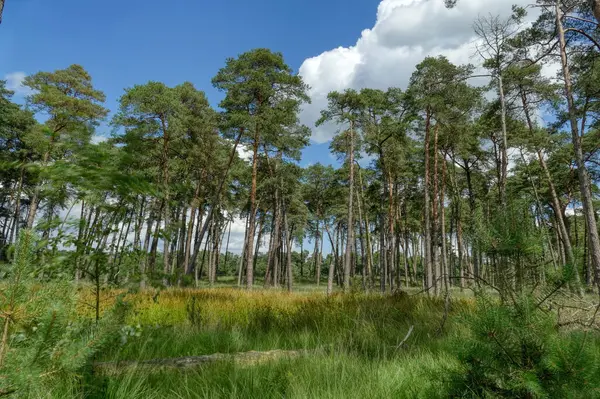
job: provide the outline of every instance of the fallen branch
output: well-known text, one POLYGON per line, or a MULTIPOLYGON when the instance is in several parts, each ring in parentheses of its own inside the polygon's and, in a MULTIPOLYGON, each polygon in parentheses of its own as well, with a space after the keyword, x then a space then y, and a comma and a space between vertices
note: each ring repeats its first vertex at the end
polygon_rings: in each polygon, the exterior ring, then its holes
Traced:
POLYGON ((402 341, 396 346, 396 349, 398 349, 402 347, 406 342, 411 335, 413 331, 414 327, 414 325, 411 325, 406 335, 402 341))
POLYGON ((223 361, 232 361, 237 364, 246 365, 252 365, 279 359, 284 358, 296 358, 307 351, 279 350, 272 350, 270 351, 253 351, 228 354, 219 353, 207 355, 172 358, 162 358, 139 361, 128 361, 100 362, 93 364, 94 370, 107 374, 116 374, 128 370, 140 368, 149 369, 181 369, 197 367, 211 363, 223 361))

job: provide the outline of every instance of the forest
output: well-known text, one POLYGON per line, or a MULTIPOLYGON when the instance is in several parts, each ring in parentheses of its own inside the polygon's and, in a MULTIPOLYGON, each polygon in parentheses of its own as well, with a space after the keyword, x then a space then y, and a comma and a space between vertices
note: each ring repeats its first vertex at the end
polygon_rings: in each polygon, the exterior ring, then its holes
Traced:
POLYGON ((209 83, 223 94, 220 104, 211 105, 205 93, 188 81, 171 87, 157 80, 125 88, 112 113, 105 106, 106 96, 81 64, 27 75, 23 83, 31 93, 20 103, 2 80, 0 87, 0 396, 26 398, 448 398, 600 398, 600 239, 598 227, 600 163, 600 30, 594 1, 539 0, 532 8, 513 7, 510 18, 483 14, 474 21, 474 63, 457 66, 444 56, 428 56, 416 66, 406 87, 348 89, 330 92, 315 127, 302 125, 299 114, 310 100, 309 87, 278 51, 258 47, 228 59, 209 83), (329 146, 334 162, 307 164, 300 159, 316 126, 337 132, 329 146), (242 225, 242 248, 234 248, 232 235, 242 225), (98 138, 100 126, 109 126, 111 137, 98 138))

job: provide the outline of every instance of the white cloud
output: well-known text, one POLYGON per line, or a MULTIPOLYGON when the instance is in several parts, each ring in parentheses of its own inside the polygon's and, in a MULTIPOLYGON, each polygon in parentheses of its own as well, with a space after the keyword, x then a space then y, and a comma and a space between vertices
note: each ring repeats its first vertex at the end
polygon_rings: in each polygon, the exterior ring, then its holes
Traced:
POLYGON ((248 161, 246 162, 251 162, 253 154, 253 151, 247 146, 240 144, 239 144, 236 149, 239 157, 243 160, 248 161))
MULTIPOLYGON (((371 29, 364 29, 354 46, 336 48, 305 60, 300 68, 299 73, 310 87, 312 104, 306 105, 301 114, 301 121, 308 126, 313 127, 320 114, 320 110, 326 107, 327 92, 349 88, 359 89, 365 87, 384 89, 391 87, 405 88, 415 66, 427 56, 445 55, 452 62, 458 64, 475 63, 479 60, 473 59, 475 40, 472 25, 477 16, 490 14, 505 17, 510 15, 513 4, 525 6, 532 0, 461 0, 454 9, 446 9, 442 0, 382 0, 378 7, 376 23, 371 29)), ((313 128, 312 140, 318 143, 329 141, 335 132, 335 126, 325 125, 318 128, 313 128)))
POLYGON ((28 95, 32 93, 31 89, 23 85, 24 80, 27 75, 23 72, 18 71, 18 72, 9 73, 4 76, 4 80, 6 80, 6 88, 12 91, 14 91, 16 96, 24 96, 28 95))
POLYGON ((92 136, 91 141, 94 144, 98 144, 106 141, 110 138, 109 137, 102 135, 96 134, 92 136))

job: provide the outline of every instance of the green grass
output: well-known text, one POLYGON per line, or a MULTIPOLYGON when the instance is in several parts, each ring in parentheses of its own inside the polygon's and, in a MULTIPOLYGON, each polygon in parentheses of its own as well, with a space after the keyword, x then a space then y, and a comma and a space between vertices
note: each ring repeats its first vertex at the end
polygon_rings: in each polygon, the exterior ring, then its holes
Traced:
MULTIPOLYGON (((302 349, 345 352, 368 358, 385 358, 396 351, 396 347, 412 325, 414 329, 406 347, 420 347, 436 344, 444 307, 442 301, 420 297, 368 295, 337 295, 331 298, 320 295, 282 294, 274 291, 244 295, 237 300, 230 291, 211 290, 198 293, 187 291, 179 293, 189 298, 178 301, 172 297, 160 298, 148 308, 141 305, 139 311, 140 319, 149 319, 153 308, 163 309, 170 306, 169 326, 153 318, 157 322, 140 326, 140 337, 132 337, 123 347, 116 347, 103 355, 102 360, 118 359, 131 360, 239 352, 253 350, 289 349, 302 349), (172 325, 172 313, 186 313, 172 308, 177 304, 188 307, 194 297, 199 321, 193 326, 187 319, 172 325)), ((453 312, 465 306, 463 302, 456 302, 453 312)))
MULTIPOLYGON (((140 325, 139 336, 129 336, 125 345, 115 346, 101 354, 100 361, 133 360, 279 349, 309 351, 300 358, 275 360, 255 365, 242 365, 231 362, 221 362, 189 370, 151 372, 139 370, 118 376, 104 377, 96 376, 89 384, 90 397, 135 398, 307 398, 436 397, 441 380, 430 377, 434 369, 458 367, 457 360, 439 350, 452 326, 452 322, 447 323, 444 331, 439 331, 444 309, 443 301, 420 296, 364 294, 326 296, 305 291, 289 294, 277 290, 249 292, 228 289, 206 290, 171 290, 162 292, 152 301, 143 298, 153 296, 153 292, 135 294, 132 323, 152 319, 150 324, 140 325), (190 323, 190 304, 195 301, 197 322, 190 323), (412 325, 413 332, 402 347, 398 347, 412 325), (170 310, 171 316, 153 310, 166 307, 170 310), (174 314, 187 314, 176 323, 174 314)), ((451 314, 470 308, 466 301, 455 301, 451 314)))
POLYGON ((460 366, 452 357, 425 352, 389 360, 369 360, 359 356, 340 353, 316 354, 293 360, 284 360, 252 366, 241 366, 226 362, 192 370, 147 374, 134 372, 106 381, 104 395, 111 398, 292 398, 442 398, 444 381, 432 376, 441 368, 456 369, 460 366))
MULTIPOLYGON (((106 374, 88 367, 72 378, 44 384, 47 389, 35 390, 37 397, 62 398, 424 398, 466 397, 600 398, 600 335, 576 331, 560 333, 555 329, 552 313, 531 310, 526 326, 522 315, 511 308, 501 307, 495 297, 474 299, 466 295, 452 300, 448 317, 441 329, 445 311, 444 300, 423 295, 363 293, 325 295, 309 288, 290 294, 281 290, 255 290, 250 292, 234 288, 215 287, 210 289, 175 289, 134 292, 107 290, 102 293, 102 309, 109 309, 120 294, 130 305, 121 339, 97 354, 95 361, 112 362, 252 351, 285 350, 303 350, 299 357, 274 359, 256 364, 222 361, 187 369, 127 369, 115 374, 106 374), (509 364, 512 359, 521 362, 523 344, 528 345, 528 356, 522 365, 509 364), (412 326, 412 334, 403 341, 412 326), (515 394, 530 391, 535 394, 515 394)), ((77 303, 89 303, 91 293, 82 287, 77 303)), ((78 306, 79 317, 92 317, 89 306, 78 306)))

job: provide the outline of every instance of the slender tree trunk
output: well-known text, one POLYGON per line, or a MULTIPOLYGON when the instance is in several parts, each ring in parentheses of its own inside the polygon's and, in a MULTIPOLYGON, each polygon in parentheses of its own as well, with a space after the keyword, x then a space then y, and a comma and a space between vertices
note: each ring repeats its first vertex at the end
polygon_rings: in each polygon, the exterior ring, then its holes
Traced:
POLYGON ((200 182, 197 182, 194 195, 191 206, 190 217, 187 228, 184 251, 184 259, 183 266, 184 274, 188 275, 191 271, 190 263, 191 249, 192 240, 194 228, 194 224, 196 217, 198 199, 200 187, 200 182))
POLYGON ((13 223, 10 230, 9 243, 13 243, 16 236, 18 236, 18 233, 20 218, 21 197, 23 184, 25 166, 24 162, 20 169, 19 179, 15 197, 15 206, 13 216, 13 223))
MULTIPOLYGON (((356 193, 357 206, 359 217, 359 231, 360 245, 361 261, 361 265, 363 281, 363 289, 366 290, 367 286, 367 279, 365 263, 366 263, 365 250, 365 240, 363 226, 362 203, 359 196, 358 191, 356 193)), ((361 194, 362 192, 362 183, 361 185, 361 194)), ((358 254, 357 250, 354 251, 358 254)))
POLYGON ((362 172, 359 168, 359 178, 361 198, 357 205, 363 210, 364 220, 365 223, 364 230, 366 242, 366 250, 367 254, 366 261, 366 268, 367 279, 371 288, 374 284, 373 277, 373 255, 371 245, 368 213, 365 207, 364 194, 364 188, 362 177, 362 172))
POLYGON ((430 141, 431 115, 428 108, 426 115, 425 128, 424 157, 424 205, 423 203, 424 211, 424 270, 426 277, 425 282, 426 288, 431 288, 434 282, 433 273, 431 247, 432 249, 432 238, 430 214, 430 196, 429 192, 430 186, 430 141))
POLYGON ((320 235, 319 222, 318 218, 316 222, 317 223, 315 239, 314 258, 315 278, 315 282, 318 287, 321 279, 321 264, 320 253, 319 251, 320 247, 319 242, 321 238, 320 235))
POLYGON ((354 173, 354 122, 350 121, 349 142, 349 151, 348 155, 349 169, 349 188, 348 203, 347 226, 347 238, 344 263, 343 288, 345 292, 348 292, 350 288, 350 275, 352 264, 352 259, 351 255, 352 251, 352 244, 354 239, 353 208, 354 173))
POLYGON ((134 231, 133 250, 137 250, 141 248, 141 233, 144 219, 145 211, 146 197, 142 195, 139 207, 139 211, 136 217, 134 225, 134 231))
POLYGON ((244 244, 242 252, 240 256, 240 260, 238 268, 238 276, 237 283, 238 287, 241 287, 242 283, 242 278, 243 266, 245 261, 245 257, 247 253, 246 249, 248 244, 249 224, 250 215, 248 215, 246 219, 245 226, 245 231, 244 244))
POLYGON ((248 238, 248 242, 246 258, 247 269, 246 274, 247 279, 246 284, 246 288, 250 290, 253 288, 254 277, 253 270, 253 249, 256 220, 256 212, 257 210, 256 203, 257 181, 258 154, 259 137, 257 131, 254 138, 253 147, 252 174, 252 178, 250 196, 250 217, 248 238))
POLYGON ((303 236, 300 240, 300 275, 302 279, 303 277, 304 260, 303 245, 303 236))
POLYGON ((162 201, 158 212, 158 217, 156 221, 156 226, 154 232, 150 253, 149 265, 150 273, 154 275, 156 260, 157 250, 159 238, 159 232, 161 228, 161 217, 163 214, 164 201, 162 201))
POLYGON ((201 246, 202 239, 200 236, 201 230, 200 228, 203 224, 203 212, 198 208, 196 219, 196 231, 194 237, 194 251, 192 255, 189 267, 191 272, 196 266, 197 259, 201 246))
POLYGON ((560 46, 561 61, 565 87, 565 95, 567 99, 569 119, 571 129, 574 154, 579 180, 581 197, 584 215, 588 226, 589 240, 589 249, 596 282, 600 286, 600 242, 591 192, 589 176, 585 165, 577 121, 577 112, 574 101, 571 84, 571 79, 567 57, 565 34, 562 22, 563 15, 560 5, 560 0, 557 0, 556 7, 556 22, 560 46))
POLYGON ((170 229, 170 219, 171 215, 170 202, 169 171, 168 164, 170 139, 169 134, 169 130, 167 129, 165 117, 164 116, 160 118, 163 132, 163 137, 162 160, 161 164, 162 172, 162 184, 164 200, 163 210, 164 214, 163 216, 164 222, 163 247, 163 272, 165 276, 163 279, 163 285, 168 285, 168 280, 165 278, 169 271, 170 265, 169 261, 170 229))
MULTIPOLYGON (((33 197, 31 198, 29 211, 26 225, 27 229, 31 229, 34 223, 37 210, 40 200, 39 196, 41 191, 41 182, 38 182, 34 190, 33 197)), ((49 145, 47 150, 44 154, 42 158, 42 168, 46 167, 48 163, 51 151, 54 146, 55 136, 56 132, 53 132, 50 136, 49 145)))
POLYGON ((434 274, 433 278, 434 292, 435 295, 440 295, 439 286, 441 274, 440 271, 440 264, 438 256, 439 252, 439 244, 438 240, 439 234, 439 198, 438 194, 439 188, 438 165, 438 147, 439 123, 436 123, 434 130, 434 143, 433 154, 434 158, 433 175, 432 215, 431 250, 432 269, 434 274))
POLYGON ((272 256, 273 268, 273 287, 279 287, 280 271, 280 259, 278 255, 280 251, 281 245, 281 229, 282 221, 281 223, 282 212, 278 194, 278 190, 276 188, 275 196, 276 200, 275 207, 275 226, 273 248, 272 256))
POLYGON ((456 223, 457 235, 458 262, 458 266, 460 277, 460 287, 462 291, 465 287, 465 274, 463 258, 463 248, 462 229, 461 220, 460 203, 457 203, 456 208, 457 206, 457 219, 456 223))
POLYGON ((146 284, 146 270, 148 259, 148 252, 154 219, 154 215, 152 210, 151 210, 148 218, 146 231, 142 253, 143 253, 139 268, 140 268, 140 288, 145 290, 146 284))
POLYGON ((267 254, 266 268, 265 272, 265 276, 263 284, 263 288, 268 288, 270 284, 272 277, 272 266, 273 252, 274 238, 275 214, 271 219, 271 225, 268 249, 267 254))
POLYGON ((293 240, 292 235, 292 231, 288 223, 287 209, 283 209, 283 215, 284 227, 285 231, 287 248, 286 254, 287 258, 286 266, 287 276, 287 288, 288 292, 292 292, 293 286, 293 278, 292 255, 292 244, 293 240))
POLYGON ((233 220, 230 220, 228 224, 228 229, 226 245, 225 251, 224 266, 227 267, 228 263, 228 256, 229 252, 228 250, 230 241, 231 229, 231 225, 233 224, 233 220))
POLYGON ((336 263, 336 273, 337 285, 343 289, 343 276, 345 263, 344 240, 343 227, 339 223, 336 229, 336 250, 339 250, 338 259, 340 260, 339 263, 336 263))
POLYGON ((440 202, 440 208, 441 252, 441 264, 443 280, 444 284, 444 288, 447 294, 449 287, 449 269, 447 257, 446 235, 445 212, 445 204, 446 176, 447 170, 446 159, 445 154, 442 158, 442 174, 441 179, 440 202))
MULTIPOLYGON (((187 219, 188 209, 187 205, 185 205, 181 213, 181 221, 179 229, 178 246, 176 259, 177 261, 177 270, 186 270, 183 267, 185 253, 187 241, 187 235, 188 223, 187 219)), ((173 267, 170 273, 173 273, 174 269, 173 267)), ((194 221, 191 218, 190 221, 194 221)))
POLYGON ((409 214, 408 216, 406 200, 403 205, 404 211, 404 258, 405 280, 405 287, 408 288, 413 282, 412 276, 410 275, 409 268, 409 247, 410 243, 408 222, 409 214))
MULTIPOLYGON (((222 192, 230 170, 237 153, 237 148, 246 129, 241 128, 236 138, 229 157, 228 163, 220 180, 216 191, 209 205, 209 208, 207 212, 206 219, 200 229, 200 224, 197 225, 199 230, 197 234, 199 238, 197 239, 198 243, 202 241, 213 216, 215 208, 219 206, 222 192)), ((196 259, 194 256, 192 263, 193 265, 196 259)))
POLYGON ((335 265, 338 260, 338 250, 335 244, 330 232, 327 224, 325 222, 325 229, 329 239, 331 246, 333 255, 330 261, 328 272, 327 291, 327 296, 330 296, 332 294, 333 288, 334 273, 335 265))
POLYGON ((210 250, 209 264, 209 268, 208 272, 209 274, 209 285, 214 285, 216 278, 216 253, 218 250, 218 242, 220 235, 218 231, 218 224, 217 219, 213 218, 212 234, 211 232, 210 234, 212 242, 212 246, 210 250))
POLYGON ((387 230, 386 249, 385 253, 387 258, 387 263, 388 274, 387 279, 389 286, 390 292, 392 292, 394 288, 394 283, 393 274, 395 270, 394 253, 394 225, 395 221, 394 208, 394 195, 393 184, 390 170, 388 168, 386 175, 388 181, 383 183, 387 185, 388 206, 387 217, 387 230))
POLYGON ((508 150, 507 137, 506 108, 506 103, 502 75, 502 70, 497 70, 497 80, 500 99, 501 109, 502 142, 501 147, 501 171, 499 184, 500 192, 500 201, 503 208, 506 208, 506 186, 508 163, 507 148, 508 150))
POLYGON ((260 218, 258 223, 257 236, 254 253, 252 264, 252 268, 255 269, 256 267, 257 262, 259 254, 260 246, 261 241, 263 237, 262 236, 265 218, 265 214, 263 213, 260 218))
POLYGON ((209 233, 206 238, 204 245, 204 248, 202 253, 202 257, 200 263, 200 267, 196 266, 195 271, 195 282, 197 288, 199 286, 199 282, 202 278, 203 271, 207 252, 210 239, 212 238, 210 229, 209 228, 209 233))

